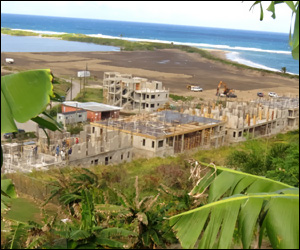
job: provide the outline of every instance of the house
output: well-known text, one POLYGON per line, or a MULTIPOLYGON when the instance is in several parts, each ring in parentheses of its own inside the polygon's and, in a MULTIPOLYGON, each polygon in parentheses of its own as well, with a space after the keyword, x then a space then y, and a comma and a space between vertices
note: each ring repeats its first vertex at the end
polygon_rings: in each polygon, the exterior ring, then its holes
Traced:
POLYGON ((87 102, 83 103, 74 101, 66 101, 62 103, 62 111, 63 113, 68 112, 72 112, 81 110, 85 110, 87 113, 87 120, 91 122, 93 122, 103 120, 110 118, 118 118, 119 116, 120 111, 122 108, 105 104, 101 103, 93 102, 87 102))
POLYGON ((72 124, 80 122, 86 122, 87 120, 87 111, 85 110, 79 110, 75 111, 71 111, 69 112, 59 113, 57 115, 57 122, 60 123, 60 122, 65 126, 69 124, 72 124))

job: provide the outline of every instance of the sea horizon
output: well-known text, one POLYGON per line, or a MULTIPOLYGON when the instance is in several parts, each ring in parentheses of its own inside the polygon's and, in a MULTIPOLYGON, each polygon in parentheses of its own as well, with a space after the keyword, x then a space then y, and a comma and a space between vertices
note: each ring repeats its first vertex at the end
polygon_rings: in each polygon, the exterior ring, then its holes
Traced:
POLYGON ((291 52, 288 43, 288 34, 284 33, 242 30, 203 27, 197 26, 162 24, 158 24, 135 22, 77 18, 59 17, 52 17, 31 15, 5 14, 1 13, 1 28, 9 28, 15 30, 20 30, 29 31, 41 34, 63 34, 68 33, 83 34, 88 36, 133 41, 165 43, 172 43, 175 45, 183 45, 207 49, 213 49, 225 51, 227 59, 236 62, 253 67, 274 71, 281 71, 285 66, 287 73, 299 75, 299 61, 292 58, 291 52))

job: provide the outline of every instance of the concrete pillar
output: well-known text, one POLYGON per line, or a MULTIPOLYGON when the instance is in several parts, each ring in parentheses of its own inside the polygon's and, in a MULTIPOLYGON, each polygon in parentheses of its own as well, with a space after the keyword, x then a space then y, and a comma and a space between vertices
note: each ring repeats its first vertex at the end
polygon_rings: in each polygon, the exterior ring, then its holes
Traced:
POLYGON ((204 141, 204 134, 205 136, 204 131, 203 129, 201 132, 201 142, 200 143, 201 147, 203 147, 204 141))
POLYGON ((259 110, 259 120, 262 120, 262 111, 260 107, 259 110))

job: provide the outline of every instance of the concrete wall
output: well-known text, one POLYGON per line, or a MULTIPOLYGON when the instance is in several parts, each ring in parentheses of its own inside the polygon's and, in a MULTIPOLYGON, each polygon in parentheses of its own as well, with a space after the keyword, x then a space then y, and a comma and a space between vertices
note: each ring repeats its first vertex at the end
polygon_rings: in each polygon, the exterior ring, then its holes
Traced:
POLYGON ((163 157, 171 155, 174 155, 174 150, 173 146, 168 146, 166 143, 166 138, 162 139, 157 139, 157 140, 141 136, 134 135, 133 138, 133 154, 134 158, 144 157, 148 158, 155 157, 163 157))

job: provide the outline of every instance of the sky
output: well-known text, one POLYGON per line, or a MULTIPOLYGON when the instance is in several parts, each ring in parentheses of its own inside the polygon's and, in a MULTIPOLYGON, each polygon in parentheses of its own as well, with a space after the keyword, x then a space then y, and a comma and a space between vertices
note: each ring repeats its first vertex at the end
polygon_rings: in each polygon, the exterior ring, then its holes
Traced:
POLYGON ((260 8, 257 4, 252 11, 249 10, 254 1, 157 1, 1 1, 1 13, 21 14, 51 16, 68 17, 97 19, 154 23, 185 25, 222 28, 264 31, 289 33, 292 14, 291 9, 285 4, 280 4, 275 6, 276 16, 275 20, 271 18, 272 13, 266 10, 271 1, 263 1, 264 16, 264 20, 260 22, 260 8))

